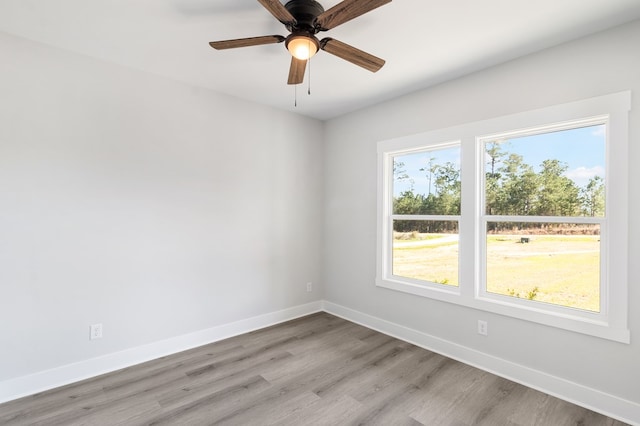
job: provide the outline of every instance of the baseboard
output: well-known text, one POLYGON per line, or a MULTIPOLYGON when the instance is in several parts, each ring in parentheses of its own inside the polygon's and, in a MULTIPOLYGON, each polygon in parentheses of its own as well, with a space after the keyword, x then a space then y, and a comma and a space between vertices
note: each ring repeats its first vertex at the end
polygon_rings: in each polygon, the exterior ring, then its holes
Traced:
POLYGON ((12 400, 86 379, 179 352, 273 325, 317 312, 322 311, 322 301, 317 301, 261 315, 187 334, 91 359, 0 382, 0 403, 12 400))
POLYGON ((406 327, 324 300, 322 304, 324 311, 331 314, 413 344, 518 383, 575 404, 630 424, 640 425, 640 404, 630 401, 515 363, 406 327))

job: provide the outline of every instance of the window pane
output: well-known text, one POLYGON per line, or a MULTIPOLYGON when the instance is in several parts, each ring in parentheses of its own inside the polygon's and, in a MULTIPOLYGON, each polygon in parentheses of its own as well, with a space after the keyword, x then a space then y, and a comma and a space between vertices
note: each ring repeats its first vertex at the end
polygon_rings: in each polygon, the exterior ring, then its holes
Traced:
POLYGON ((460 215, 460 148, 459 146, 395 156, 393 160, 393 214, 460 215))
POLYGON ((606 131, 605 125, 591 126, 485 142, 485 212, 490 215, 582 216, 603 217, 605 212, 605 153, 606 131))
POLYGON ((488 292, 596 312, 600 312, 600 226, 596 224, 548 223, 523 223, 489 222, 487 226, 487 266, 486 279, 488 292))
POLYGON ((425 281, 454 286, 458 286, 458 221, 436 221, 394 220, 394 227, 392 271, 393 275, 425 281))

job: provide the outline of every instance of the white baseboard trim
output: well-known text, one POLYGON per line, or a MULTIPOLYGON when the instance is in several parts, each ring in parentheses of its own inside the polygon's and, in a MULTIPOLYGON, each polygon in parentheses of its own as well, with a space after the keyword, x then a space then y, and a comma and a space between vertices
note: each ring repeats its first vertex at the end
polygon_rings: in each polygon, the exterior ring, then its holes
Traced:
POLYGON ((16 399, 86 379, 179 352, 284 322, 303 316, 322 311, 322 300, 233 322, 141 346, 110 354, 19 377, 0 382, 0 403, 16 399))
POLYGON ((640 426, 640 404, 630 401, 518 364, 493 356, 478 351, 419 331, 330 302, 324 301, 322 305, 325 312, 345 319, 448 357, 534 389, 627 423, 640 426))

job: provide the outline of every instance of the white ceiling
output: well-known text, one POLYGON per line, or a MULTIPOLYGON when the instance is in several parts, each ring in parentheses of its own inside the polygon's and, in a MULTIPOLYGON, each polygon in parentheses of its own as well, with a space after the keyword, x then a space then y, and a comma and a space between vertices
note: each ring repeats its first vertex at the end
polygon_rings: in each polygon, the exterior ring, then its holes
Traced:
MULTIPOLYGON (((327 119, 579 37, 640 18, 640 0, 397 0, 319 36, 330 36, 385 59, 388 63, 377 73, 371 73, 325 52, 321 52, 311 60, 311 96, 307 95, 308 75, 297 91, 298 105, 294 108, 294 88, 286 84, 290 59, 283 43, 221 51, 209 48, 208 41, 274 34, 287 35, 286 28, 255 0, 0 0, 0 31, 140 70, 145 71, 274 107, 321 119, 327 119)), ((320 0, 326 10, 340 0, 320 0)))

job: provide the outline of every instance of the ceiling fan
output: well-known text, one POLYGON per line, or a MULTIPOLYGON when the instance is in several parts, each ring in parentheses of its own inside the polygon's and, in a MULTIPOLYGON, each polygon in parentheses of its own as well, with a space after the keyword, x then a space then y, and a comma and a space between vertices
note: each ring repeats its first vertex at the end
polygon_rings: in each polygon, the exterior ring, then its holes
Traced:
POLYGON ((314 0, 290 0, 284 5, 278 0, 258 0, 258 2, 286 27, 290 34, 286 37, 279 35, 271 35, 210 42, 210 46, 217 50, 279 43, 284 42, 292 57, 287 84, 299 84, 303 81, 308 59, 315 55, 320 49, 339 57, 372 72, 376 72, 385 64, 384 60, 335 39, 329 37, 318 40, 315 35, 319 32, 329 30, 390 2, 393 0, 344 0, 325 11, 322 5, 314 0))

